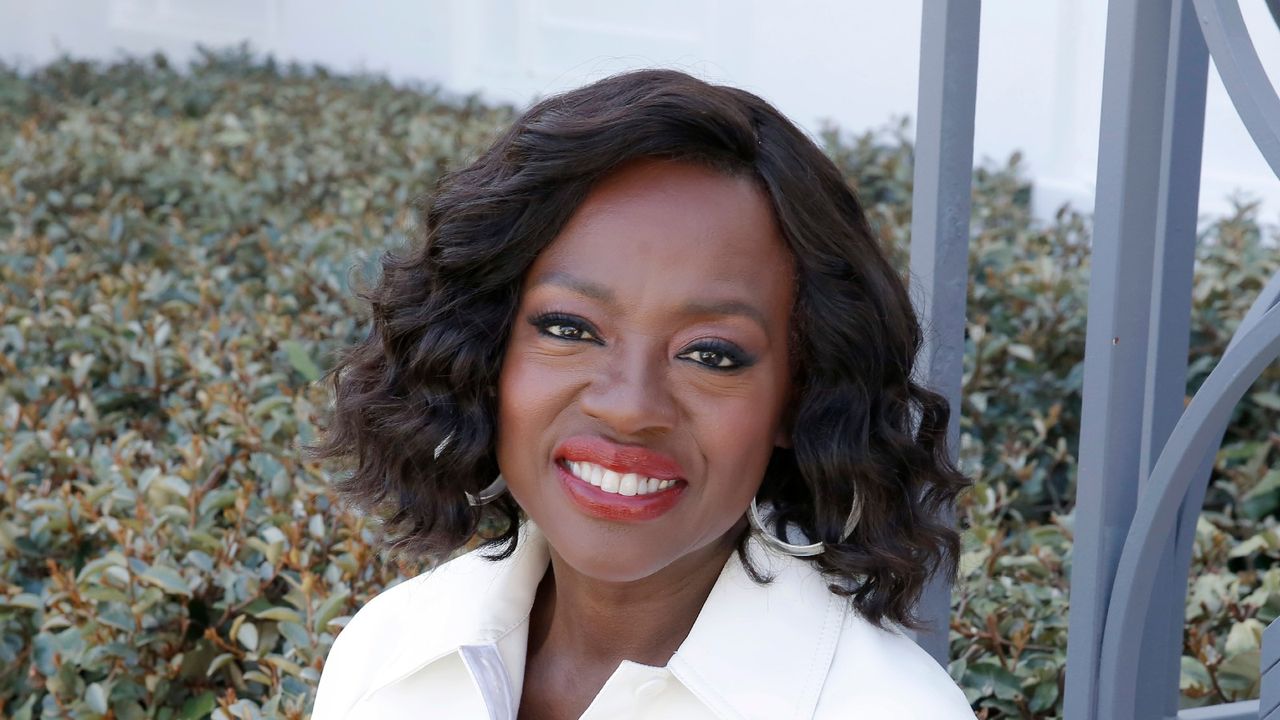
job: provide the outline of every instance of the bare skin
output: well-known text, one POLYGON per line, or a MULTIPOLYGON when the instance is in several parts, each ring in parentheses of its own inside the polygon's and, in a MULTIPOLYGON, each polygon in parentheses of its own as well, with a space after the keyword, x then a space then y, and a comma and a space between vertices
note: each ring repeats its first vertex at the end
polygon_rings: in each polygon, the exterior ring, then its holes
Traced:
POLYGON ((761 481, 774 447, 790 445, 783 418, 790 399, 789 324, 794 295, 793 260, 779 232, 768 197, 753 181, 687 163, 646 159, 625 166, 594 188, 556 240, 537 257, 527 274, 499 376, 498 462, 514 498, 548 538, 552 558, 533 605, 519 717, 523 720, 561 720, 580 717, 623 659, 663 667, 687 636, 745 526, 744 514, 761 481), (663 454, 678 462, 685 484, 678 503, 658 517, 633 522, 588 514, 568 495, 553 456, 562 439, 586 435, 663 454))

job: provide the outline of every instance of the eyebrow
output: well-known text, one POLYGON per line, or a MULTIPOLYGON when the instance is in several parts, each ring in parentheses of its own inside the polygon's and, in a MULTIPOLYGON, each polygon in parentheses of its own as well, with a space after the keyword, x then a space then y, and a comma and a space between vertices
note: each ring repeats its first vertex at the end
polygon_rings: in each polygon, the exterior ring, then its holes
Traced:
MULTIPOLYGON (((694 301, 686 304, 680 309, 680 313, 685 316, 704 315, 726 315, 741 316, 753 320, 767 332, 768 326, 764 313, 753 304, 736 300, 720 300, 718 301, 694 301)), ((562 271, 548 271, 537 276, 531 285, 531 289, 543 285, 555 285, 569 290, 607 305, 615 305, 616 301, 613 292, 607 287, 581 279, 562 271)))

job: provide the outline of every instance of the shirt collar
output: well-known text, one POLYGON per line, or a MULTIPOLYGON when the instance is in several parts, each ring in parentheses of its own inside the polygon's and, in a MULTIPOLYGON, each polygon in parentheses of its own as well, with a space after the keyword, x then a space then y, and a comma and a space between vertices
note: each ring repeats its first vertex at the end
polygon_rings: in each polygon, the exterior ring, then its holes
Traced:
MULTIPOLYGON (((746 573, 736 552, 728 559, 691 630, 666 667, 715 714, 728 718, 759 715, 763 703, 776 702, 776 688, 789 688, 787 710, 796 717, 812 716, 837 646, 848 602, 830 592, 821 574, 807 561, 773 552, 752 536, 745 546, 755 568, 774 581, 764 586, 754 582, 746 573)), ((397 655, 373 674, 370 692, 393 684, 466 645, 493 644, 528 619, 537 587, 550 561, 547 540, 532 522, 523 523, 516 550, 507 560, 491 561, 473 552, 408 581, 410 617, 405 619, 405 639, 397 655)))

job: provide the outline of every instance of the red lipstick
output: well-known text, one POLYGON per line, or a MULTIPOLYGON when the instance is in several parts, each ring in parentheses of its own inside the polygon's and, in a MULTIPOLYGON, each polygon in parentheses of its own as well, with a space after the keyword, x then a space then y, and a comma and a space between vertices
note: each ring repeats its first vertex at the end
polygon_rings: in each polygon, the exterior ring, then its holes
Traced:
POLYGON ((678 462, 669 456, 643 447, 619 445, 595 436, 574 436, 562 441, 555 451, 554 460, 583 461, 595 464, 621 474, 633 473, 663 480, 684 479, 683 471, 678 462))
POLYGON ((562 487, 573 502, 585 513, 600 519, 622 522, 640 522, 654 519, 668 512, 679 502, 687 485, 679 464, 668 456, 641 447, 617 445, 599 437, 580 436, 564 440, 555 452, 555 464, 562 487), (571 473, 567 465, 570 461, 592 463, 618 473, 631 473, 673 482, 672 486, 659 492, 628 496, 606 491, 571 473))

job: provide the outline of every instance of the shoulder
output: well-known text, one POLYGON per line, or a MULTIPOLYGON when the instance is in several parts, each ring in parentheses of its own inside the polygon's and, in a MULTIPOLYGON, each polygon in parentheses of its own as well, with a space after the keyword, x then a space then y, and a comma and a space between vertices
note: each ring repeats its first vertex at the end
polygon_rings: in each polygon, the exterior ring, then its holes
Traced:
POLYGON ((387 657, 387 648, 395 645, 388 640, 395 637, 398 622, 405 617, 410 598, 415 588, 429 576, 429 572, 387 588, 364 604, 340 631, 326 656, 314 703, 313 720, 345 717, 348 711, 364 693, 387 657))
MULTIPOLYGON (((447 594, 453 570, 475 562, 471 552, 385 589, 365 603, 339 632, 326 657, 316 694, 313 720, 345 717, 347 710, 362 697, 376 678, 380 677, 395 658, 392 649, 403 647, 402 638, 421 634, 416 626, 424 614, 421 610, 424 604, 432 605, 432 598, 447 594)), ((443 609, 435 604, 433 610, 438 612, 443 609)))
POLYGON ((943 667, 899 628, 887 624, 886 629, 878 628, 851 608, 846 614, 841 636, 820 701, 816 717, 846 717, 850 707, 856 707, 870 716, 899 718, 903 720, 970 720, 974 714, 963 692, 943 667))

